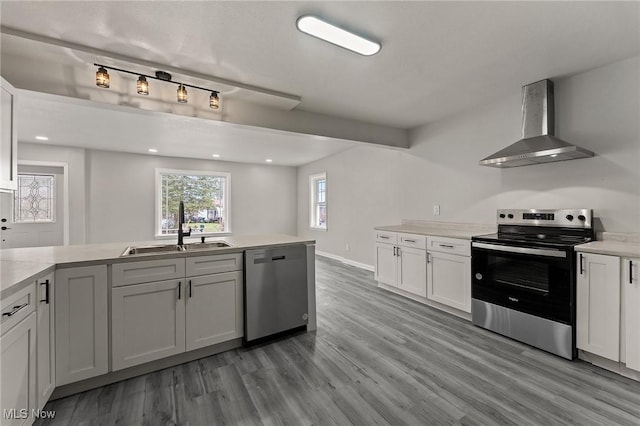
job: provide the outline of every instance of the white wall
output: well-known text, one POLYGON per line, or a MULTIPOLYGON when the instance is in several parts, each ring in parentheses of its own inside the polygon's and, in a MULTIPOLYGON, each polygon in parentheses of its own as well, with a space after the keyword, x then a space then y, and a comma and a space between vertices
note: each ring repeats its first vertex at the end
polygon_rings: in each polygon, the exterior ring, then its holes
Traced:
POLYGON ((68 190, 69 204, 69 244, 84 244, 86 241, 86 195, 85 150, 77 148, 50 146, 42 144, 21 143, 18 148, 18 159, 23 160, 40 161, 63 162, 68 164, 69 192, 68 190))
POLYGON ((220 171, 231 173, 230 207, 230 221, 233 234, 278 233, 296 235, 296 169, 292 167, 246 164, 217 161, 201 160, 79 149, 38 144, 19 143, 19 159, 61 161, 69 163, 71 244, 145 241, 154 239, 155 223, 155 168, 220 171))
POLYGON ((593 158, 507 169, 496 169, 479 166, 477 161, 520 139, 521 111, 521 88, 514 88, 513 95, 459 115, 415 129, 411 132, 411 148, 403 151, 364 146, 300 167, 298 171, 298 235, 318 239, 317 249, 361 263, 373 265, 373 226, 398 223, 403 219, 417 219, 495 224, 495 209, 500 208, 593 208, 600 228, 615 232, 640 232, 640 84, 640 60, 636 57, 567 78, 554 78, 556 99, 556 136, 597 153, 593 158), (324 171, 328 174, 328 229, 325 233, 308 229, 308 175, 324 171), (432 204, 441 205, 441 216, 432 216, 432 204))

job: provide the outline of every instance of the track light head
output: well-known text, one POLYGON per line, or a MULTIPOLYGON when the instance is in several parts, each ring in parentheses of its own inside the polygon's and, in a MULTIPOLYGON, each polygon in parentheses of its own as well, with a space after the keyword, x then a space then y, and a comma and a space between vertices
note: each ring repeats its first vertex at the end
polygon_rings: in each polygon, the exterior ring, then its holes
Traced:
POLYGON ((213 90, 210 96, 210 108, 217 110, 219 107, 220 101, 218 96, 218 92, 214 91, 213 90))
POLYGON ((177 101, 180 103, 187 103, 187 91, 183 84, 180 84, 177 91, 177 101))
POLYGON ((96 73, 96 85, 103 88, 109 88, 110 78, 107 70, 103 67, 101 65, 96 73))
POLYGON ((141 95, 148 95, 149 93, 149 84, 145 77, 141 75, 137 81, 137 93, 141 95))

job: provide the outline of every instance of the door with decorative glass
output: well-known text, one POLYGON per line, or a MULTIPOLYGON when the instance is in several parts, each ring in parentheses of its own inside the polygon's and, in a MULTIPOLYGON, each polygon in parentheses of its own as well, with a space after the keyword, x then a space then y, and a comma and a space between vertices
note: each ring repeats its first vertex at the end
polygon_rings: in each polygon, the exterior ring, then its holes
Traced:
POLYGON ((59 167, 18 165, 17 189, 14 193, 1 193, 1 217, 7 220, 2 223, 3 227, 0 248, 8 248, 64 245, 63 198, 63 177, 64 169, 59 167))

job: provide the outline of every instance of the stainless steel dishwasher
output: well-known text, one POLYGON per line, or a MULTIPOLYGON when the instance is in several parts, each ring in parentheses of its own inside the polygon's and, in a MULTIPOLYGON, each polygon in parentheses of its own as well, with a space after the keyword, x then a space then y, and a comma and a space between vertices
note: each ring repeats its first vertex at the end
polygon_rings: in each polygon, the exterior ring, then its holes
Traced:
POLYGON ((307 254, 307 249, 305 245, 290 246, 249 250, 245 252, 244 320, 245 330, 243 342, 248 344, 269 336, 305 326, 308 322, 307 254))

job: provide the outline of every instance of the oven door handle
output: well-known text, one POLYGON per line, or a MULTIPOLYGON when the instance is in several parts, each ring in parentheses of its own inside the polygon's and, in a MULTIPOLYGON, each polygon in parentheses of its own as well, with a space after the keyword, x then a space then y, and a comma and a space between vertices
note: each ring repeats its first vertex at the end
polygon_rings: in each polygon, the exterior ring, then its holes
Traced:
POLYGON ((566 258, 567 253, 563 251, 551 249, 535 248, 531 248, 508 246, 477 242, 473 242, 472 247, 496 251, 515 253, 528 254, 541 256, 552 257, 566 258))

